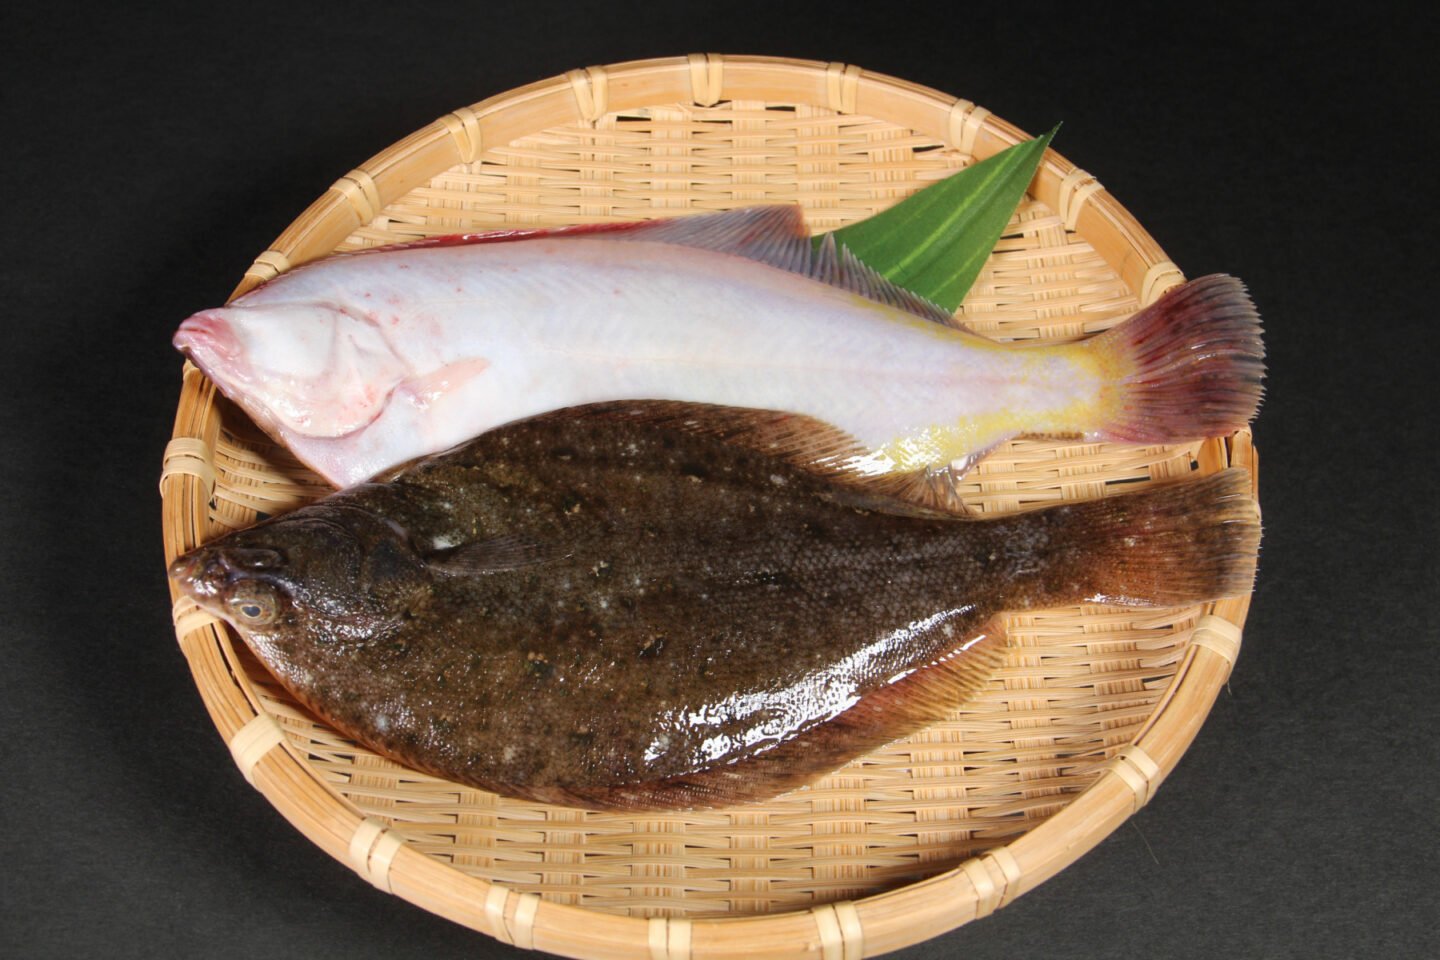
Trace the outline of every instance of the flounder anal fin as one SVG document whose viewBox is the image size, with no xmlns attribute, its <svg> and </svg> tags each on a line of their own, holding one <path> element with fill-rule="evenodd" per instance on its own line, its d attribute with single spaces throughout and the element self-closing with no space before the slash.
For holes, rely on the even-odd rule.
<svg viewBox="0 0 1440 960">
<path fill-rule="evenodd" d="M 839 715 L 774 748 L 739 761 L 695 773 L 624 786 L 569 789 L 562 787 L 535 789 L 500 787 L 502 791 L 547 802 L 607 809 L 632 810 L 721 807 L 768 799 L 802 787 L 850 761 L 947 717 L 971 699 L 994 677 L 1007 656 L 1008 642 L 999 617 L 986 624 L 969 643 L 937 661 L 871 693 Z"/>
</svg>

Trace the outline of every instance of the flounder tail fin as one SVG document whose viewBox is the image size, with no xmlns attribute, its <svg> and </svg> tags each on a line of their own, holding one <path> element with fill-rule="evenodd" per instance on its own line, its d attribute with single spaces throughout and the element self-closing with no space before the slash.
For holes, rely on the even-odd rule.
<svg viewBox="0 0 1440 960">
<path fill-rule="evenodd" d="M 1137 443 L 1166 443 L 1226 435 L 1245 425 L 1255 414 L 1263 392 L 1264 354 L 1259 316 L 1243 284 L 1234 277 L 1217 274 L 1196 279 L 1171 291 L 1127 321 L 1088 341 L 1113 379 L 1102 402 L 1111 417 L 1095 434 L 1100 439 Z"/>
<path fill-rule="evenodd" d="M 1076 547 L 1067 554 L 1079 561 L 1071 579 L 1090 586 L 1090 601 L 1131 605 L 1180 605 L 1248 594 L 1253 587 L 1261 530 L 1258 506 L 1253 497 L 1251 476 L 1242 469 L 1231 468 L 1204 478 L 1096 500 L 1070 507 L 1063 526 L 1063 536 Z"/>
</svg>

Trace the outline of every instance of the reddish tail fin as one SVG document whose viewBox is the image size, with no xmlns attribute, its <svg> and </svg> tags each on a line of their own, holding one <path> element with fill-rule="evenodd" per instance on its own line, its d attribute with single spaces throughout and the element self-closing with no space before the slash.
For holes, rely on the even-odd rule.
<svg viewBox="0 0 1440 960">
<path fill-rule="evenodd" d="M 1254 415 L 1261 399 L 1264 355 L 1259 317 L 1241 281 L 1223 274 L 1199 278 L 1173 290 L 1129 320 L 1089 341 L 1115 376 L 1107 406 L 1114 418 L 1098 431 L 1099 438 L 1140 443 L 1164 443 L 1226 435 L 1245 425 Z"/>
<path fill-rule="evenodd" d="M 1252 589 L 1261 531 L 1258 509 L 1253 500 L 1250 475 L 1234 467 L 1205 478 L 1074 505 L 1065 519 L 1065 535 L 1086 549 L 1075 551 L 1086 569 L 1073 579 L 1089 585 L 1092 601 L 1128 604 L 1177 605 L 1243 595 Z"/>
</svg>

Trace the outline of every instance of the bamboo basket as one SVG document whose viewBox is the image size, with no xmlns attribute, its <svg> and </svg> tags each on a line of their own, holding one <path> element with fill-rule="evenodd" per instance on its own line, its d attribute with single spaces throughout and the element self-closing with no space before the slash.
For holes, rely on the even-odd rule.
<svg viewBox="0 0 1440 960">
<path fill-rule="evenodd" d="M 1248 598 L 1190 607 L 1139 610 L 1086 605 L 1010 617 L 1013 651 L 985 692 L 946 721 L 868 755 L 807 788 L 759 805 L 643 816 L 570 809 L 498 797 L 410 771 L 355 745 L 295 705 L 225 626 L 172 592 L 175 632 L 210 715 L 246 779 L 307 837 L 379 888 L 507 943 L 582 958 L 867 957 L 913 944 L 995 911 L 1073 862 L 1148 801 L 1197 733 L 1237 655 Z M 875 213 L 930 182 L 1028 137 L 978 105 L 852 66 L 772 58 L 696 55 L 576 70 L 451 112 L 339 178 L 246 271 L 237 295 L 295 265 L 340 250 L 507 224 L 561 224 L 636 219 L 770 202 L 800 202 L 814 230 L 828 230 Z M 1143 228 L 1099 183 L 1052 151 L 958 315 L 975 330 L 1000 338 L 1070 339 L 1104 330 L 1184 279 Z M 167 559 L 226 531 L 323 495 L 329 488 L 261 434 L 189 364 L 161 479 Z M 1165 448 L 1016 440 L 989 456 L 964 490 L 972 510 L 995 515 L 1234 464 L 1257 469 L 1248 431 L 1230 437 Z"/>
</svg>

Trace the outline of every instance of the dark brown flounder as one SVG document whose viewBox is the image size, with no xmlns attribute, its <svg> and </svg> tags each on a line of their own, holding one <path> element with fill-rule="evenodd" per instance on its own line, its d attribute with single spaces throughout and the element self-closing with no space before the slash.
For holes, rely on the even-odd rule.
<svg viewBox="0 0 1440 960">
<path fill-rule="evenodd" d="M 712 806 L 778 795 L 946 714 L 992 675 L 1004 652 L 998 613 L 1082 601 L 1171 604 L 1245 593 L 1252 581 L 1260 528 L 1244 472 L 991 521 L 961 520 L 828 482 L 795 466 L 700 432 L 602 417 L 551 416 L 510 426 L 410 467 L 388 483 L 360 485 L 177 558 L 170 573 L 198 604 L 229 621 L 287 689 L 338 729 L 411 767 L 508 795 L 613 809 Z"/>
</svg>

